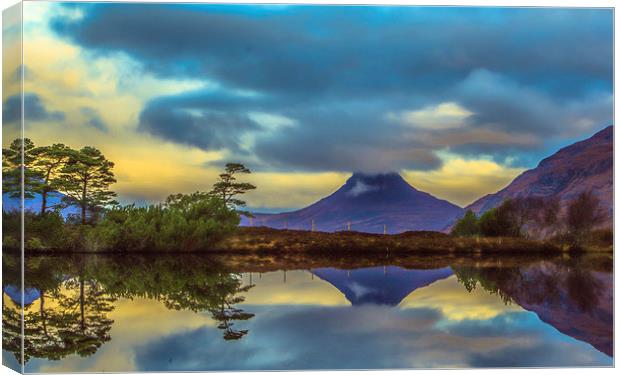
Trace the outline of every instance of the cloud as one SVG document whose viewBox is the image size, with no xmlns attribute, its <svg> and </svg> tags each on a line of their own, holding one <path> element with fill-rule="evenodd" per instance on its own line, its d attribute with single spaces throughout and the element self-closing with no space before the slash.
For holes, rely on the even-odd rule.
<svg viewBox="0 0 620 375">
<path fill-rule="evenodd" d="M 602 124 L 612 119 L 612 107 L 608 105 L 611 98 L 611 92 L 601 92 L 587 95 L 578 101 L 579 105 L 572 101 L 558 100 L 555 97 L 533 87 L 522 84 L 506 75 L 484 69 L 478 69 L 473 71 L 462 81 L 456 85 L 455 90 L 458 101 L 474 113 L 466 120 L 474 127 L 519 134 L 527 133 L 539 136 L 552 136 L 557 133 L 565 131 L 578 125 L 578 119 L 590 117 L 593 123 Z"/>
<path fill-rule="evenodd" d="M 90 107 L 81 107 L 80 111 L 86 118 L 89 125 L 103 132 L 107 132 L 109 130 L 106 124 L 102 119 L 98 110 Z"/>
<path fill-rule="evenodd" d="M 367 184 L 360 180 L 357 180 L 356 183 L 346 194 L 351 196 L 356 197 L 365 193 L 370 192 L 377 190 L 378 190 L 378 187 Z"/>
<path fill-rule="evenodd" d="M 38 95 L 33 93 L 25 93 L 23 99 L 25 121 L 63 121 L 66 115 L 60 111 L 52 111 L 48 110 Z M 22 99 L 20 95 L 13 95 L 6 99 L 3 105 L 3 121 L 8 122 L 16 122 L 21 119 L 22 105 Z"/>
<path fill-rule="evenodd" d="M 136 4 L 79 5 L 84 16 L 77 18 L 55 17 L 50 25 L 58 34 L 101 54 L 122 51 L 142 62 L 146 68 L 159 74 L 176 76 L 204 74 L 226 85 L 272 92 L 282 92 L 310 97 L 318 93 L 348 93 L 358 96 L 371 94 L 379 90 L 386 93 L 415 88 L 436 94 L 477 68 L 510 72 L 513 76 L 532 82 L 549 92 L 565 91 L 563 95 L 575 95 L 593 85 L 602 85 L 610 89 L 611 63 L 612 11 L 603 9 L 558 9 L 387 7 L 289 7 L 284 10 L 261 6 L 174 5 L 144 6 Z M 574 54 L 576 45 L 589 54 Z"/>
<path fill-rule="evenodd" d="M 522 168 L 506 167 L 491 160 L 479 159 L 462 159 L 454 154 L 442 155 L 444 162 L 441 168 L 431 171 L 406 171 L 402 174 L 412 185 L 424 191 L 432 191 L 435 196 L 442 198 L 463 206 L 471 203 L 486 193 L 495 192 L 503 188 L 525 170 Z"/>
<path fill-rule="evenodd" d="M 139 129 L 168 140 L 183 144 L 199 147 L 206 150 L 218 150 L 226 148 L 236 151 L 241 151 L 240 135 L 247 131 L 257 129 L 258 125 L 246 115 L 228 112 L 201 110 L 192 110 L 153 105 L 144 109 L 140 116 Z"/>
<path fill-rule="evenodd" d="M 447 102 L 436 105 L 432 105 L 418 110 L 405 111 L 398 113 L 389 112 L 385 115 L 387 119 L 401 122 L 405 125 L 411 126 L 415 128 L 439 130 L 457 128 L 463 126 L 464 120 L 473 114 L 456 103 L 451 102 Z"/>
<path fill-rule="evenodd" d="M 224 150 L 231 158 L 244 159 L 263 170 L 339 171 L 432 170 L 442 166 L 436 152 L 444 149 L 469 157 L 483 153 L 498 162 L 510 159 L 525 165 L 533 160 L 522 155 L 547 155 L 549 144 L 580 135 L 584 136 L 612 122 L 612 12 L 608 10 L 560 9 L 389 7 L 288 7 L 196 5 L 79 4 L 79 17 L 54 17 L 49 25 L 58 35 L 83 47 L 94 56 L 114 56 L 121 53 L 136 61 L 145 72 L 169 79 L 189 79 L 199 77 L 216 85 L 217 90 L 195 90 L 152 98 L 141 110 L 139 130 L 167 140 L 210 150 Z"/>
</svg>

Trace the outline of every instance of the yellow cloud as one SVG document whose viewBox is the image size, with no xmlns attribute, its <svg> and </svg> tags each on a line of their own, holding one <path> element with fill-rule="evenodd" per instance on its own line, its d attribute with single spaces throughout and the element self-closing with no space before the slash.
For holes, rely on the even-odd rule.
<svg viewBox="0 0 620 375">
<path fill-rule="evenodd" d="M 255 207 L 298 208 L 304 207 L 317 201 L 332 193 L 342 186 L 350 175 L 347 173 L 329 172 L 319 173 L 305 173 L 289 172 L 287 173 L 254 173 L 248 176 L 247 180 L 255 184 L 258 188 L 254 191 L 248 194 L 245 198 L 250 206 Z"/>
<path fill-rule="evenodd" d="M 521 168 L 508 168 L 489 160 L 466 160 L 455 157 L 450 157 L 445 159 L 442 167 L 438 170 L 426 171 L 407 171 L 403 173 L 406 180 L 419 189 L 430 193 L 440 198 L 448 200 L 459 205 L 464 206 L 487 194 L 496 192 L 507 185 L 517 176 L 525 170 Z"/>
</svg>

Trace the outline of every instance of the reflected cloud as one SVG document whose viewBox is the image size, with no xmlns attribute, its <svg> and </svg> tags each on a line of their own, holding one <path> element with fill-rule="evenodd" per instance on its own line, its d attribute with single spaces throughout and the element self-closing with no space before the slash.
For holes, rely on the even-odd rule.
<svg viewBox="0 0 620 375">
<path fill-rule="evenodd" d="M 492 295 L 488 292 L 480 289 L 475 289 L 468 293 L 463 293 L 464 288 L 458 281 L 456 276 L 450 276 L 449 278 L 437 281 L 425 288 L 414 291 L 410 294 L 400 303 L 399 307 L 405 309 L 413 308 L 413 309 L 425 307 L 439 310 L 445 318 L 452 321 L 475 320 L 482 320 L 491 319 L 499 315 L 514 312 L 524 312 L 523 308 L 515 304 L 507 304 L 500 298 L 496 295 Z"/>
</svg>

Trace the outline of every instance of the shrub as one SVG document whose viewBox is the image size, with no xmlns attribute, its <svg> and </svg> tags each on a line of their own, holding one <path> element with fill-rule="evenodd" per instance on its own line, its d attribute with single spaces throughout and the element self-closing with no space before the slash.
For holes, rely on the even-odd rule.
<svg viewBox="0 0 620 375">
<path fill-rule="evenodd" d="M 167 204 L 138 208 L 132 205 L 121 207 L 117 207 L 107 211 L 103 220 L 95 227 L 89 239 L 91 249 L 103 249 L 119 251 L 184 251 L 203 250 L 220 240 L 225 236 L 235 230 L 239 223 L 239 215 L 227 207 L 225 203 L 219 198 L 199 193 L 188 195 L 177 195 L 173 202 L 169 199 Z"/>
<path fill-rule="evenodd" d="M 476 236 L 480 234 L 480 227 L 478 219 L 476 215 L 471 210 L 467 210 L 465 214 L 455 225 L 451 233 L 456 236 Z"/>
<path fill-rule="evenodd" d="M 67 235 L 64 221 L 59 212 L 48 212 L 42 215 L 29 211 L 24 211 L 24 237 L 25 248 L 29 250 L 54 249 L 64 249 L 70 245 L 69 237 Z M 19 210 L 3 212 L 3 230 L 5 242 L 4 246 L 8 248 L 20 248 L 19 240 L 21 237 L 21 214 Z"/>
</svg>

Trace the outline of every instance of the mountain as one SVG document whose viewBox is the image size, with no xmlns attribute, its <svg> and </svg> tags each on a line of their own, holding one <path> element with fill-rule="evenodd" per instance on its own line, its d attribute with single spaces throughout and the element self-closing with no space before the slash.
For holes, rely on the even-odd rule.
<svg viewBox="0 0 620 375">
<path fill-rule="evenodd" d="M 344 294 L 353 306 L 367 304 L 396 306 L 407 296 L 416 289 L 427 286 L 434 282 L 448 277 L 453 274 L 450 267 L 437 269 L 411 270 L 393 266 L 356 269 L 348 271 L 334 268 L 314 269 L 310 272 L 331 284 Z"/>
<path fill-rule="evenodd" d="M 388 233 L 399 233 L 412 230 L 439 230 L 462 215 L 463 209 L 447 201 L 438 199 L 427 193 L 416 190 L 397 173 L 375 174 L 354 173 L 341 188 L 327 197 L 305 208 L 291 212 L 275 214 L 255 214 L 253 225 L 284 229 L 282 228 L 311 230 L 313 219 L 315 224 L 315 230 L 330 232 L 348 229 L 349 221 L 351 230 L 372 233 L 383 233 L 385 224 Z M 241 225 L 250 225 L 249 219 L 243 218 Z"/>
<path fill-rule="evenodd" d="M 609 126 L 587 139 L 563 148 L 551 156 L 541 161 L 536 168 L 526 171 L 513 180 L 509 185 L 496 193 L 486 195 L 465 208 L 479 214 L 499 205 L 506 199 L 521 196 L 558 197 L 562 206 L 566 206 L 568 202 L 580 193 L 586 190 L 592 190 L 601 201 L 601 205 L 606 208 L 607 218 L 606 225 L 611 225 L 613 216 L 613 126 Z"/>
<path fill-rule="evenodd" d="M 13 198 L 7 193 L 2 193 L 2 210 L 6 212 L 20 210 L 21 207 L 20 202 L 20 198 Z M 33 198 L 25 199 L 24 202 L 24 210 L 37 213 L 40 212 L 42 198 L 40 194 L 34 194 Z M 47 205 L 50 211 L 54 210 L 53 206 L 59 205 L 62 201 L 63 195 L 60 193 L 49 193 L 47 199 Z M 60 210 L 61 215 L 66 218 L 70 215 L 76 215 L 80 214 L 79 208 L 74 206 L 68 206 L 70 207 L 65 207 Z"/>
</svg>

